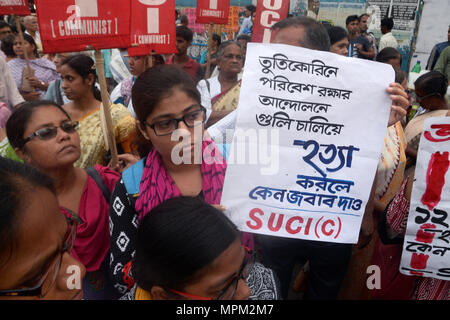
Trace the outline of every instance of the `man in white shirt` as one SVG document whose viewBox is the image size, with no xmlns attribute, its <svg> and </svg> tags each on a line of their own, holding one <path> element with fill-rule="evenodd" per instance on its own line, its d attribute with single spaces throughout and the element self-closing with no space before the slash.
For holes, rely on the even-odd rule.
<svg viewBox="0 0 450 320">
<path fill-rule="evenodd" d="M 246 8 L 245 13 L 245 17 L 241 25 L 239 32 L 238 31 L 238 36 L 242 34 L 249 34 L 249 30 L 250 31 L 252 26 L 253 26 L 252 20 L 252 16 L 255 11 L 256 11 L 256 7 L 252 5 L 248 5 Z"/>
<path fill-rule="evenodd" d="M 23 24 L 26 30 L 25 33 L 26 33 L 32 36 L 35 41 L 35 42 L 38 47 L 38 52 L 42 52 L 42 44 L 40 34 L 38 30 L 38 24 L 37 17 L 35 16 L 29 15 L 31 16 L 26 16 L 23 21 Z"/>
<path fill-rule="evenodd" d="M 394 23 L 393 19 L 391 18 L 385 18 L 381 20 L 381 31 L 383 35 L 380 39 L 379 50 L 380 51 L 387 47 L 392 47 L 398 50 L 398 43 L 391 31 L 393 29 Z"/>
</svg>

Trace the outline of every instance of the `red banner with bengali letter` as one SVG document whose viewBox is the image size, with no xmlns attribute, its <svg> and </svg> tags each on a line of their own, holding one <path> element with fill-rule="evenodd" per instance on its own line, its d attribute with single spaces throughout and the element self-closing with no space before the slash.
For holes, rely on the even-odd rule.
<svg viewBox="0 0 450 320">
<path fill-rule="evenodd" d="M 131 43 L 132 47 L 128 49 L 129 56 L 137 56 L 150 54 L 154 50 L 155 53 L 162 54 L 177 53 L 176 43 L 175 8 L 175 0 L 131 0 L 131 15 L 133 19 L 131 26 Z"/>
<path fill-rule="evenodd" d="M 31 13 L 29 5 L 28 0 L 0 0 L 0 15 L 12 15 L 12 14 L 20 16 L 30 15 Z"/>
<path fill-rule="evenodd" d="M 71 52 L 85 51 L 90 46 L 96 50 L 114 48 L 126 48 L 130 47 L 130 34 L 131 4 L 130 0 L 39 0 L 35 2 L 43 50 L 46 53 Z"/>
<path fill-rule="evenodd" d="M 218 24 L 228 24 L 229 9 L 230 5 L 230 1 L 226 0 L 197 0 L 196 19 L 196 23 L 207 24 L 211 23 Z"/>
<path fill-rule="evenodd" d="M 253 27 L 252 42 L 258 42 L 271 43 L 272 33 L 270 28 L 276 23 L 286 18 L 288 14 L 289 10 L 289 0 L 258 0 L 256 14 Z"/>
</svg>

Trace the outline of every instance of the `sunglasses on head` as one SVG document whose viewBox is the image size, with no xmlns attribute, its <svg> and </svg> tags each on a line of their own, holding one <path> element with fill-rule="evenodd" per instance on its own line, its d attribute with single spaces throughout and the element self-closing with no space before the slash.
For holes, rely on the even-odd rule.
<svg viewBox="0 0 450 320">
<path fill-rule="evenodd" d="M 69 121 L 61 124 L 60 126 L 46 127 L 38 130 L 25 139 L 24 144 L 30 141 L 34 138 L 37 137 L 41 140 L 48 140 L 53 138 L 56 137 L 57 133 L 57 129 L 59 128 L 66 133 L 73 133 L 77 130 L 78 126 L 78 121 L 73 122 Z"/>
</svg>

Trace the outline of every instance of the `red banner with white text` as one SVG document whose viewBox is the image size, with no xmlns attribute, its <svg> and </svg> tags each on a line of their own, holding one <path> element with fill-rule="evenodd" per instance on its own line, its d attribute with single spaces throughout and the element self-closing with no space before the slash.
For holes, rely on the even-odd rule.
<svg viewBox="0 0 450 320">
<path fill-rule="evenodd" d="M 230 1 L 228 0 L 197 0 L 196 23 L 207 24 L 211 23 L 218 24 L 228 24 L 228 17 L 229 13 Z"/>
<path fill-rule="evenodd" d="M 132 47 L 128 49 L 128 54 L 131 56 L 149 55 L 152 51 L 161 54 L 177 53 L 176 43 L 175 8 L 175 0 L 132 0 L 131 5 L 131 15 L 133 18 L 133 22 L 131 25 L 131 41 Z"/>
<path fill-rule="evenodd" d="M 258 0 L 256 14 L 253 27 L 252 42 L 266 43 L 270 43 L 272 36 L 271 27 L 276 23 L 286 18 L 288 14 L 290 1 L 288 0 Z"/>
<path fill-rule="evenodd" d="M 10 15 L 12 14 L 22 16 L 31 14 L 29 5 L 28 0 L 0 0 L 0 15 Z"/>
<path fill-rule="evenodd" d="M 36 8 L 43 49 L 44 53 L 52 53 L 76 51 L 84 51 L 90 46 L 96 50 L 114 48 L 126 48 L 130 47 L 130 0 L 38 0 L 36 3 Z"/>
</svg>

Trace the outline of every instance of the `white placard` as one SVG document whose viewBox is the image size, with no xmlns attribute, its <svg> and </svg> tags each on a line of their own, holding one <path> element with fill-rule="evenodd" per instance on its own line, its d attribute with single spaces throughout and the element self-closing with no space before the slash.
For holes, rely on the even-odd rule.
<svg viewBox="0 0 450 320">
<path fill-rule="evenodd" d="M 356 243 L 364 211 L 372 185 L 381 152 L 390 110 L 391 101 L 386 89 L 394 79 L 394 69 L 389 65 L 361 59 L 343 57 L 332 53 L 279 44 L 263 44 L 249 43 L 238 109 L 236 128 L 230 153 L 221 203 L 228 208 L 226 213 L 242 231 L 294 238 L 343 243 Z"/>
<path fill-rule="evenodd" d="M 420 141 L 415 171 L 415 177 L 411 196 L 411 200 L 400 268 L 400 272 L 406 275 L 412 275 L 435 278 L 450 281 L 450 218 L 448 214 L 450 210 L 450 125 L 450 117 L 433 117 L 425 120 L 424 129 Z"/>
</svg>

